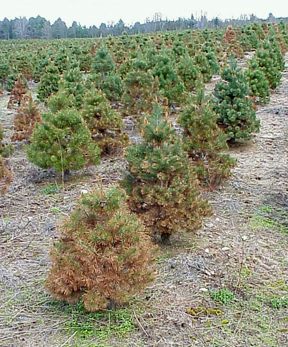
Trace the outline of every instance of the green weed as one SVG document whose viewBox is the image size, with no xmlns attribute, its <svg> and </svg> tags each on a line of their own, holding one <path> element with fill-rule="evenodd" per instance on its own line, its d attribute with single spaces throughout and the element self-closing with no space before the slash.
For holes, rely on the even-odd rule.
<svg viewBox="0 0 288 347">
<path fill-rule="evenodd" d="M 227 305 L 236 299 L 236 298 L 233 292 L 232 292 L 228 289 L 217 289 L 219 290 L 211 291 L 209 293 L 213 300 L 217 301 L 218 302 L 223 305 Z"/>
<path fill-rule="evenodd" d="M 58 193 L 61 191 L 61 185 L 58 185 L 55 181 L 54 183 L 48 184 L 43 188 L 43 193 L 46 195 L 50 195 Z"/>
</svg>

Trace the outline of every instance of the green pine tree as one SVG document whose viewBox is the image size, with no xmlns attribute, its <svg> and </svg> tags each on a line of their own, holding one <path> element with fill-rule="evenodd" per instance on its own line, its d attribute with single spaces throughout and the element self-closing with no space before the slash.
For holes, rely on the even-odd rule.
<svg viewBox="0 0 288 347">
<path fill-rule="evenodd" d="M 267 50 L 262 48 L 263 49 L 258 49 L 255 54 L 255 62 L 259 68 L 264 73 L 266 78 L 267 78 L 270 88 L 275 89 L 280 83 L 281 77 L 280 68 L 277 64 L 275 55 Z"/>
<path fill-rule="evenodd" d="M 125 112 L 128 114 L 140 114 L 143 112 L 152 111 L 152 104 L 155 99 L 157 92 L 157 84 L 152 74 L 148 69 L 147 63 L 139 57 L 132 63 L 132 71 L 127 74 L 123 82 L 124 86 L 124 93 L 122 99 L 124 104 Z"/>
<path fill-rule="evenodd" d="M 86 95 L 82 112 L 82 116 L 86 123 L 91 133 L 92 139 L 99 147 L 101 150 L 102 154 L 110 154 L 123 147 L 128 144 L 128 136 L 121 131 L 124 127 L 120 114 L 113 110 L 103 92 L 95 90 Z"/>
<path fill-rule="evenodd" d="M 57 172 L 68 173 L 70 169 L 79 169 L 88 163 L 98 164 L 100 151 L 98 147 L 91 141 L 91 133 L 76 109 L 65 109 L 55 113 L 47 113 L 42 115 L 42 123 L 37 123 L 31 138 L 31 143 L 27 148 L 28 160 L 41 168 L 45 169 L 54 167 Z"/>
<path fill-rule="evenodd" d="M 38 99 L 43 102 L 45 102 L 47 98 L 49 98 L 52 94 L 57 92 L 58 90 L 58 84 L 60 80 L 60 76 L 59 71 L 55 66 L 54 64 L 50 62 L 50 63 L 46 68 L 45 73 L 42 77 L 40 83 L 38 87 Z"/>
<path fill-rule="evenodd" d="M 127 148 L 125 157 L 128 163 L 128 166 L 124 178 L 121 182 L 129 197 L 129 204 L 131 209 L 139 214 L 153 234 L 160 234 L 163 242 L 167 242 L 171 235 L 183 230 L 188 231 L 194 230 L 200 227 L 203 216 L 208 213 L 207 203 L 201 199 L 196 175 L 190 163 L 187 154 L 183 149 L 181 140 L 177 137 L 174 129 L 162 115 L 160 106 L 156 105 L 151 116 L 146 115 L 141 126 L 143 138 L 143 142 Z"/>
<path fill-rule="evenodd" d="M 95 72 L 101 75 L 101 78 L 104 79 L 106 75 L 110 72 L 114 71 L 115 67 L 115 64 L 111 55 L 108 49 L 103 45 L 104 46 L 100 47 L 95 56 L 94 61 L 92 65 L 92 72 Z"/>
<path fill-rule="evenodd" d="M 205 96 L 205 89 L 202 83 L 198 81 L 195 93 L 189 101 L 189 105 L 185 108 L 179 118 L 179 124 L 184 128 L 184 148 L 192 160 L 201 183 L 205 186 L 212 188 L 220 183 L 225 178 L 230 176 L 230 169 L 234 166 L 235 162 L 228 154 L 221 154 L 221 151 L 227 149 L 226 136 L 219 128 L 217 124 L 217 116 L 213 109 L 212 97 Z"/>
<path fill-rule="evenodd" d="M 223 80 L 215 85 L 214 95 L 216 99 L 214 109 L 218 118 L 218 124 L 223 131 L 227 134 L 227 139 L 233 141 L 251 137 L 251 133 L 259 131 L 259 122 L 256 118 L 253 102 L 249 99 L 250 90 L 245 77 L 241 70 L 237 65 L 233 55 L 230 59 L 230 63 L 229 67 L 224 68 L 221 76 Z"/>
<path fill-rule="evenodd" d="M 269 103 L 270 95 L 270 90 L 269 83 L 265 75 L 264 71 L 260 69 L 256 62 L 254 58 L 253 57 L 249 63 L 248 69 L 245 72 L 245 76 L 249 85 L 251 92 L 250 96 L 251 95 L 255 100 L 255 96 L 259 101 L 264 103 L 265 104 Z"/>
</svg>

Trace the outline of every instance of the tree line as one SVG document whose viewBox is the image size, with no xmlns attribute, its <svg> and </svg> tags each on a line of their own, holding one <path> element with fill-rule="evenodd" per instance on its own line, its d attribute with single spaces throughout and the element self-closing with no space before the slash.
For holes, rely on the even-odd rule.
<svg viewBox="0 0 288 347">
<path fill-rule="evenodd" d="M 124 31 L 128 34 L 135 34 L 177 30 L 210 28 L 211 29 L 218 27 L 225 28 L 230 25 L 237 26 L 241 26 L 247 24 L 256 22 L 261 23 L 268 21 L 278 23 L 282 20 L 287 23 L 288 18 L 275 18 L 271 12 L 267 19 L 261 19 L 254 15 L 243 15 L 236 19 L 225 19 L 224 21 L 216 17 L 208 21 L 206 14 L 202 15 L 196 19 L 193 14 L 188 18 L 179 18 L 176 20 L 163 19 L 161 13 L 155 13 L 151 19 L 147 18 L 144 23 L 136 22 L 135 24 L 128 26 L 121 19 L 116 23 L 107 24 L 103 23 L 98 27 L 94 25 L 88 27 L 74 21 L 69 28 L 60 17 L 52 24 L 47 20 L 40 16 L 28 18 L 22 17 L 11 20 L 4 18 L 0 23 L 0 39 L 4 40 L 17 39 L 51 39 L 74 38 L 82 38 L 105 37 L 110 35 L 115 36 L 121 35 Z"/>
</svg>

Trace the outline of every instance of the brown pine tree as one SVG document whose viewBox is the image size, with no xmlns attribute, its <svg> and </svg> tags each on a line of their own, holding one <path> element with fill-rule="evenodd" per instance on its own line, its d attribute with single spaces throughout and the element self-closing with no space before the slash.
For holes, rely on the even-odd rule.
<svg viewBox="0 0 288 347">
<path fill-rule="evenodd" d="M 53 263 L 46 282 L 47 288 L 56 299 L 72 303 L 82 300 L 85 307 L 88 311 L 95 311 L 112 307 L 116 304 L 123 304 L 133 295 L 144 289 L 146 285 L 153 279 L 154 270 L 153 265 L 157 250 L 152 244 L 149 236 L 144 233 L 144 226 L 137 217 L 129 212 L 124 203 L 125 194 L 117 188 L 112 188 L 105 193 L 101 190 L 96 190 L 90 194 L 86 194 L 81 197 L 74 211 L 69 219 L 62 227 L 62 234 L 59 241 L 55 244 L 50 254 Z"/>
<path fill-rule="evenodd" d="M 29 96 L 28 102 L 24 103 L 18 110 L 14 118 L 14 132 L 11 139 L 12 141 L 16 141 L 29 140 L 33 132 L 36 122 L 40 123 L 41 121 L 40 112 L 36 105 L 33 103 L 33 99 L 31 93 Z"/>
<path fill-rule="evenodd" d="M 18 75 L 17 82 L 16 80 L 15 85 L 11 92 L 11 94 L 7 107 L 9 109 L 21 106 L 22 103 L 27 100 L 27 95 L 25 95 L 27 91 L 27 88 L 26 88 L 22 79 L 20 75 Z"/>
</svg>

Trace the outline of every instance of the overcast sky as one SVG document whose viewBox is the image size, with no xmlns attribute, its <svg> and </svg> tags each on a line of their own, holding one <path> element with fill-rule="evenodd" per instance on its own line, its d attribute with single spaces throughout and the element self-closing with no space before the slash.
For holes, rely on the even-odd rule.
<svg viewBox="0 0 288 347">
<path fill-rule="evenodd" d="M 35 17 L 38 15 L 44 17 L 52 23 L 59 17 L 66 22 L 70 26 L 73 20 L 87 26 L 94 24 L 98 26 L 103 22 L 106 23 L 117 22 L 120 18 L 127 24 L 133 24 L 138 21 L 143 23 L 147 17 L 152 18 L 154 13 L 160 12 L 163 18 L 176 19 L 179 17 L 189 18 L 193 12 L 195 17 L 198 17 L 205 12 L 208 18 L 219 16 L 221 19 L 230 18 L 238 18 L 242 14 L 250 15 L 254 14 L 261 18 L 267 18 L 270 11 L 275 17 L 284 16 L 288 17 L 288 0 L 282 0 L 265 1 L 257 0 L 240 0 L 236 1 L 226 0 L 200 0 L 195 1 L 181 0 L 142 0 L 108 0 L 104 1 L 92 0 L 7 0 L 1 4 L 0 21 L 6 17 L 11 20 L 17 17 Z"/>
</svg>

